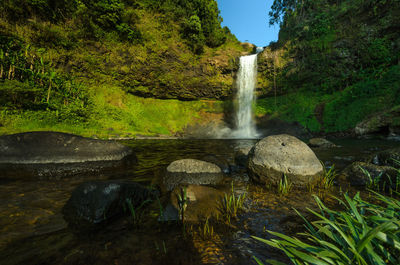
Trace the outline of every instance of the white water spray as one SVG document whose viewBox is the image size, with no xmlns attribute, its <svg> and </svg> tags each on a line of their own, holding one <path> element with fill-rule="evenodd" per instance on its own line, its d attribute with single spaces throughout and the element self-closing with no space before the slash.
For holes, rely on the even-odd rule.
<svg viewBox="0 0 400 265">
<path fill-rule="evenodd" d="M 257 138 L 258 135 L 253 117 L 252 104 L 255 98 L 254 95 L 254 91 L 256 86 L 257 78 L 257 54 L 240 57 L 240 64 L 239 68 L 237 81 L 238 93 L 237 97 L 238 101 L 238 106 L 236 114 L 236 129 L 232 133 L 232 137 L 237 138 L 248 139 Z M 257 49 L 257 53 L 263 50 Z"/>
</svg>

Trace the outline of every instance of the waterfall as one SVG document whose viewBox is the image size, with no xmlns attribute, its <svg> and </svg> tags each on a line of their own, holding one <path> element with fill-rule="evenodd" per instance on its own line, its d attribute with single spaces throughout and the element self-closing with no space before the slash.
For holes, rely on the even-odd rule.
<svg viewBox="0 0 400 265">
<path fill-rule="evenodd" d="M 255 99 L 254 95 L 254 91 L 256 86 L 257 78 L 257 54 L 245 56 L 240 57 L 240 63 L 237 80 L 238 94 L 237 93 L 238 106 L 236 112 L 236 129 L 232 133 L 232 137 L 237 138 L 249 139 L 253 138 L 257 138 L 258 135 L 256 129 L 255 123 L 253 117 L 252 104 Z M 258 52 L 263 50 L 257 49 Z"/>
</svg>

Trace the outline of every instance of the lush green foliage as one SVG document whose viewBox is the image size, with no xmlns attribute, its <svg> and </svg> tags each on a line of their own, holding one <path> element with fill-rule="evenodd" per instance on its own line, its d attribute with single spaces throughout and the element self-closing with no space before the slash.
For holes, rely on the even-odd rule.
<svg viewBox="0 0 400 265">
<path fill-rule="evenodd" d="M 400 45 L 399 41 L 400 35 L 397 29 L 400 25 L 399 15 L 400 9 L 400 1 L 396 0 L 368 1 L 294 0 L 275 0 L 270 13 L 270 24 L 279 23 L 281 27 L 278 42 L 270 47 L 280 52 L 279 64 L 274 63 L 274 72 L 267 68 L 262 74 L 268 79 L 270 84 L 276 83 L 276 90 L 285 93 L 293 93 L 300 97 L 289 102 L 295 106 L 288 106 L 286 109 L 302 111 L 290 115 L 289 111 L 280 112 L 289 119 L 298 121 L 313 131 L 341 131 L 352 128 L 366 116 L 374 112 L 391 108 L 398 103 Z M 306 98 L 300 95 L 307 94 Z"/>
<path fill-rule="evenodd" d="M 267 239 L 255 238 L 273 247 L 283 250 L 286 255 L 290 258 L 293 264 L 319 264 L 323 265 L 336 264 L 355 264 L 359 265 L 376 264 L 391 264 L 395 265 L 400 263 L 400 201 L 376 193 L 376 199 L 379 203 L 372 203 L 362 200 L 358 193 L 353 199 L 346 195 L 344 196 L 345 200 L 338 200 L 346 210 L 340 211 L 332 210 L 325 206 L 318 197 L 314 197 L 320 209 L 320 213 L 309 209 L 310 212 L 317 217 L 316 221 L 309 222 L 301 215 L 306 224 L 307 232 L 298 234 L 305 239 L 299 239 L 295 237 L 289 237 L 280 233 L 268 231 L 278 239 Z M 268 264 L 283 264 L 272 260 L 268 260 Z M 261 260 L 256 259 L 258 264 L 262 264 Z"/>
<path fill-rule="evenodd" d="M 189 90 L 219 86 L 224 94 L 231 86 L 232 80 L 221 76 L 204 58 L 224 54 L 226 61 L 236 53 L 240 53 L 242 49 L 235 37 L 226 29 L 221 29 L 216 1 L 166 1 L 144 0 L 133 1 L 117 0 L 50 1 L 46 0 L 4 0 L 0 5 L 0 134 L 34 130 L 55 130 L 99 137 L 132 137 L 137 134 L 173 134 L 182 130 L 190 123 L 201 120 L 201 113 L 209 111 L 222 111 L 221 103 L 183 102 L 175 100 L 164 100 L 144 99 L 128 94 L 133 93 L 141 96 L 177 99 L 179 94 L 191 99 L 196 99 Z M 225 42 L 210 41 L 219 33 Z M 208 74 L 201 77 L 193 74 L 205 70 Z M 186 25 L 190 26 L 189 36 Z M 204 54 L 198 56 L 193 51 Z"/>
<path fill-rule="evenodd" d="M 312 131 L 317 131 L 324 130 L 328 132 L 343 131 L 353 128 L 363 119 L 369 114 L 384 110 L 400 104 L 400 66 L 393 66 L 378 75 L 380 75 L 377 80 L 374 76 L 367 77 L 342 91 L 338 91 L 330 94 L 326 94 L 321 92 L 303 91 L 294 92 L 275 98 L 266 98 L 257 100 L 257 105 L 256 114 L 268 114 L 278 116 L 283 119 L 289 121 L 297 121 L 307 128 Z M 318 120 L 317 107 L 323 105 L 323 110 Z"/>
</svg>

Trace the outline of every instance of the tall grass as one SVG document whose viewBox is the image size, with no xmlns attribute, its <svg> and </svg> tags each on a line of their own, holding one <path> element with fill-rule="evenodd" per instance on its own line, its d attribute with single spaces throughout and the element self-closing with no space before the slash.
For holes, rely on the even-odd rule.
<svg viewBox="0 0 400 265">
<path fill-rule="evenodd" d="M 291 191 L 293 186 L 292 183 L 289 182 L 286 175 L 284 173 L 283 176 L 279 182 L 278 187 L 278 193 L 282 195 L 286 195 Z"/>
<path fill-rule="evenodd" d="M 229 224 L 231 224 L 232 219 L 237 217 L 240 212 L 241 211 L 242 211 L 244 206 L 244 202 L 246 198 L 246 193 L 240 194 L 241 195 L 236 195 L 234 190 L 233 183 L 231 185 L 231 191 L 229 194 L 225 193 L 224 197 L 222 200 L 220 210 L 222 216 L 225 221 Z"/>
<path fill-rule="evenodd" d="M 351 198 L 346 194 L 343 200 L 337 199 L 346 210 L 340 211 L 332 210 L 325 206 L 318 197 L 314 197 L 320 210 L 319 212 L 308 209 L 317 219 L 316 221 L 309 221 L 299 213 L 300 217 L 304 220 L 307 232 L 298 234 L 301 238 L 287 236 L 281 233 L 267 231 L 277 238 L 268 240 L 255 237 L 254 238 L 270 246 L 280 249 L 289 257 L 293 264 L 314 264 L 322 265 L 339 264 L 366 265 L 373 264 L 382 265 L 386 264 L 395 265 L 400 264 L 400 201 L 374 192 L 377 203 L 373 203 L 362 200 L 358 194 Z M 284 264 L 273 260 L 267 260 L 267 264 Z M 263 264 L 259 259 L 255 258 L 257 264 Z"/>
</svg>

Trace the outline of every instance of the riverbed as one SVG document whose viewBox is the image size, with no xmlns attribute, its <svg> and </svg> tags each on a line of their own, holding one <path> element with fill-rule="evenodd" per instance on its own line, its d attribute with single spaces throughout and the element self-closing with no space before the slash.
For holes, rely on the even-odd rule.
<svg viewBox="0 0 400 265">
<path fill-rule="evenodd" d="M 5 179 L 0 176 L 0 264 L 169 264 L 252 264 L 252 255 L 261 258 L 275 258 L 286 262 L 282 254 L 252 239 L 251 235 L 262 237 L 269 237 L 267 229 L 293 235 L 302 229 L 302 222 L 293 211 L 294 207 L 307 215 L 306 207 L 313 208 L 312 192 L 294 190 L 287 196 L 278 195 L 275 191 L 251 182 L 243 169 L 236 168 L 234 158 L 235 150 L 244 146 L 253 145 L 257 140 L 176 140 L 138 140 L 120 141 L 126 145 L 132 147 L 137 157 L 138 162 L 119 170 L 98 171 L 56 179 Z M 246 193 L 245 211 L 229 225 L 214 224 L 214 234 L 207 239 L 200 235 L 201 225 L 191 224 L 183 229 L 179 222 L 158 222 L 159 207 L 157 203 L 150 205 L 139 224 L 133 225 L 128 217 L 123 217 L 96 232 L 77 233 L 70 230 L 62 215 L 61 210 L 74 188 L 81 183 L 91 180 L 125 179 L 135 181 L 147 186 L 155 185 L 169 163 L 178 159 L 189 158 L 204 159 L 205 157 L 216 161 L 224 167 L 228 177 L 227 187 L 218 187 L 227 190 L 233 182 L 235 192 Z M 345 139 L 332 141 L 340 147 L 324 149 L 319 148 L 313 149 L 319 159 L 328 167 L 334 165 L 339 171 L 353 161 L 357 161 L 375 152 L 399 146 L 400 142 L 384 140 L 372 140 Z M 320 194 L 328 205 L 334 205 L 335 201 L 329 195 L 340 193 L 340 187 L 335 186 L 331 191 Z"/>
</svg>

